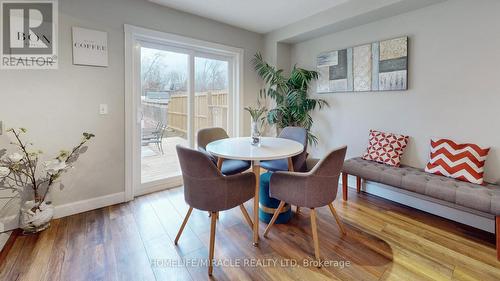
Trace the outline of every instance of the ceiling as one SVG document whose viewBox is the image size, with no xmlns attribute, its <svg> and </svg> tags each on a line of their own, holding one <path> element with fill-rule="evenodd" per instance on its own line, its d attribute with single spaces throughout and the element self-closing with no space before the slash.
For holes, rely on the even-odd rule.
<svg viewBox="0 0 500 281">
<path fill-rule="evenodd" d="M 267 33 L 311 16 L 325 10 L 346 2 L 351 0 L 148 0 L 153 2 L 179 10 L 225 23 L 259 33 Z"/>
</svg>

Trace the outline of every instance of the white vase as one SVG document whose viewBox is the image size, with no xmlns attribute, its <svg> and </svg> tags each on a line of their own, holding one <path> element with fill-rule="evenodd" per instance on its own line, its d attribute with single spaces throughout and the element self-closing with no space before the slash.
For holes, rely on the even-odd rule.
<svg viewBox="0 0 500 281">
<path fill-rule="evenodd" d="M 52 219 L 54 215 L 54 206 L 49 202 L 42 202 L 39 207 L 34 210 L 35 202 L 33 201 L 26 201 L 21 208 L 20 213 L 20 224 L 19 228 L 23 230 L 23 234 L 31 234 L 40 232 L 48 228 Z"/>
<path fill-rule="evenodd" d="M 254 121 L 252 121 L 251 126 L 251 131 L 252 145 L 259 146 L 260 146 L 260 134 L 258 122 Z"/>
</svg>

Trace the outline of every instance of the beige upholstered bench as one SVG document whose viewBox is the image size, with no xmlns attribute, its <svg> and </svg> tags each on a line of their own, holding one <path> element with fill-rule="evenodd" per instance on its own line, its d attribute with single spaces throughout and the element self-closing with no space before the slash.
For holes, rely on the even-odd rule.
<svg viewBox="0 0 500 281">
<path fill-rule="evenodd" d="M 399 192 L 419 199 L 428 201 L 454 209 L 473 214 L 480 217 L 493 221 L 496 235 L 497 258 L 500 260 L 500 186 L 491 184 L 484 185 L 478 185 L 424 172 L 419 169 L 407 166 L 393 167 L 360 158 L 353 158 L 345 161 L 342 176 L 343 200 L 348 200 L 347 186 L 348 182 L 348 175 L 355 176 L 357 192 L 361 192 L 361 179 L 386 185 L 393 191 Z"/>
</svg>

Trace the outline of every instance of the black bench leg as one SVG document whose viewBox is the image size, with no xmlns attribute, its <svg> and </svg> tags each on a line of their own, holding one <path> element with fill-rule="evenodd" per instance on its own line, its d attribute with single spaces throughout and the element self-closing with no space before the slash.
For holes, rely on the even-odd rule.
<svg viewBox="0 0 500 281">
<path fill-rule="evenodd" d="M 344 172 L 342 174 L 342 184 L 343 200 L 346 201 L 347 201 L 348 197 L 348 174 Z"/>
<path fill-rule="evenodd" d="M 495 231 L 496 235 L 496 244 L 497 256 L 497 260 L 499 260 L 500 262 L 500 215 L 495 217 L 496 221 L 495 219 L 496 223 Z"/>
</svg>

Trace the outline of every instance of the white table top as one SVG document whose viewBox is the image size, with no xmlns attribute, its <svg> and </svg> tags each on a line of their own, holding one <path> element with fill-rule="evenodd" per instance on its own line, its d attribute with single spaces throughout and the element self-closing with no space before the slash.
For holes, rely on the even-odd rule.
<svg viewBox="0 0 500 281">
<path fill-rule="evenodd" d="M 231 138 L 223 139 L 212 142 L 207 145 L 206 150 L 216 156 L 226 159 L 249 160 L 255 161 L 262 160 L 270 160 L 288 158 L 299 154 L 303 151 L 304 146 L 298 142 L 289 139 L 269 137 L 261 137 L 261 142 L 260 146 L 255 146 L 251 144 L 251 137 L 242 137 L 240 138 Z"/>
</svg>

